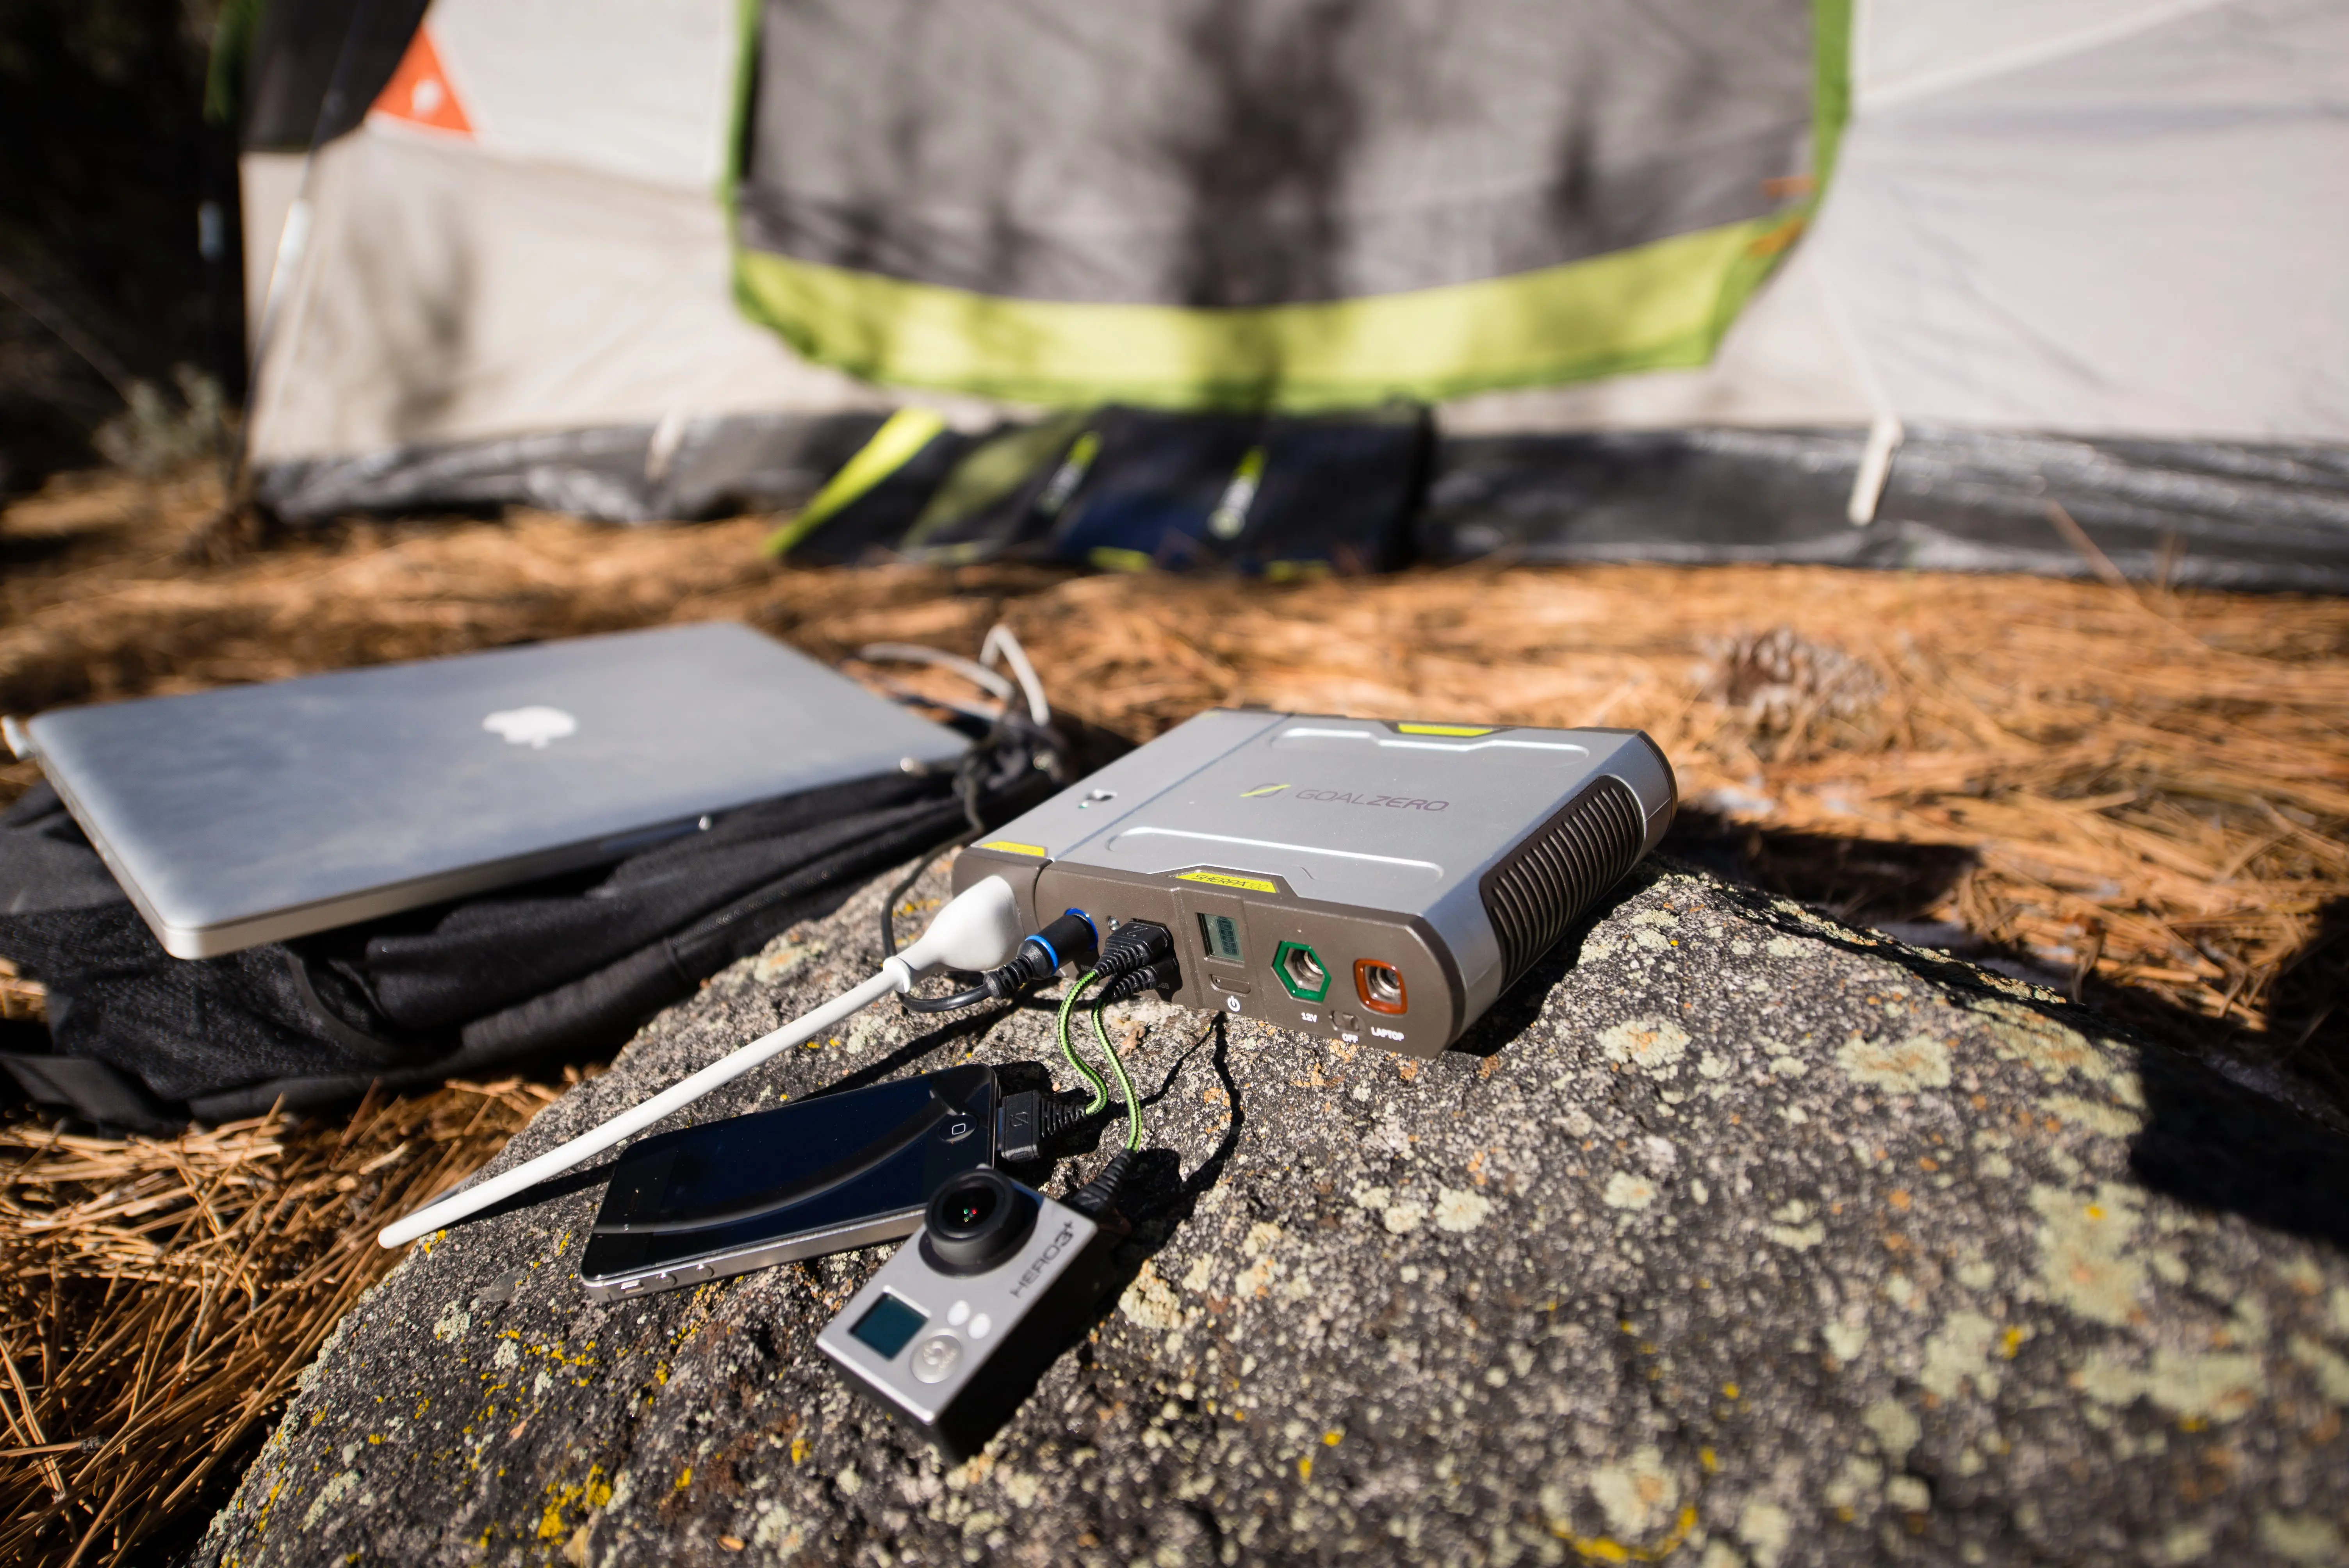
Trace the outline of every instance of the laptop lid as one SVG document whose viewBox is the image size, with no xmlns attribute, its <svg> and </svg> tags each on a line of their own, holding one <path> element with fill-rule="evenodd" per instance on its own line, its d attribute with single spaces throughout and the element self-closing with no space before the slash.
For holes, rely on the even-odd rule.
<svg viewBox="0 0 2349 1568">
<path fill-rule="evenodd" d="M 63 709 L 36 717 L 24 729 L 44 770 L 170 954 L 209 957 L 620 857 L 740 805 L 914 766 L 949 765 L 968 748 L 964 738 L 875 696 L 824 665 L 737 624 L 703 624 L 590 637 L 173 696 Z"/>
</svg>

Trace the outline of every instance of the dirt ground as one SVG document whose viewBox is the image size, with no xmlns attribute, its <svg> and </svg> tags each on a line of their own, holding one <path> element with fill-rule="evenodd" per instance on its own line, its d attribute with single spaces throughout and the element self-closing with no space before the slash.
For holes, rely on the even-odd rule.
<svg viewBox="0 0 2349 1568">
<path fill-rule="evenodd" d="M 16 713 L 671 621 L 736 617 L 828 659 L 883 638 L 971 652 L 999 619 L 1019 632 L 1057 707 L 1137 740 L 1216 703 L 1396 717 L 1642 727 L 1672 758 L 1686 807 L 1669 849 L 1933 944 L 2027 967 L 2323 1117 L 2349 1125 L 2349 1018 L 2333 1010 L 2349 977 L 2349 601 L 2135 591 L 2102 583 L 1775 568 L 1474 566 L 1284 584 L 1003 568 L 785 570 L 757 552 L 774 519 L 622 531 L 546 513 L 348 522 L 191 562 L 186 546 L 217 503 L 205 478 L 152 484 L 106 473 L 68 476 L 0 516 L 0 711 Z M 0 1312 L 8 1453 L 0 1480 L 0 1557 L 128 1562 L 201 1512 L 345 1301 L 388 1264 L 368 1235 L 422 1189 L 373 1178 L 370 1162 L 412 1136 L 452 1140 L 469 1171 L 552 1088 L 471 1085 L 372 1109 L 346 1125 L 263 1122 L 172 1140 L 75 1140 L 20 1112 L 0 1156 L 0 1229 L 10 1258 Z M 0 1016 L 37 1016 L 38 986 L 0 975 Z M 307 1283 L 274 1315 L 255 1277 Z M 14 796 L 38 775 L 24 762 L 0 770 L 0 795 Z"/>
</svg>

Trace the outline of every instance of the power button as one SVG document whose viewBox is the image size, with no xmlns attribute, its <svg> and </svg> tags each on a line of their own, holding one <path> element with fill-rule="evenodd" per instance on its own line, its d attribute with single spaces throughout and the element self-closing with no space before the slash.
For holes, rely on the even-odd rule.
<svg viewBox="0 0 2349 1568">
<path fill-rule="evenodd" d="M 960 1342 L 954 1335 L 940 1333 L 927 1338 L 916 1347 L 910 1358 L 910 1368 L 915 1380 L 926 1384 L 938 1384 L 953 1373 L 960 1359 L 962 1349 Z"/>
</svg>

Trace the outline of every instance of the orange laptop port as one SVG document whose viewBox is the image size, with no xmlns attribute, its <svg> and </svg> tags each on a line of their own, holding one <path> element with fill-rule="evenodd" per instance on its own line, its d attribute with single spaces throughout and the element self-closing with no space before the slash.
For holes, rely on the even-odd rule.
<svg viewBox="0 0 2349 1568">
<path fill-rule="evenodd" d="M 1374 1012 L 1392 1016 L 1404 1014 L 1408 1005 L 1404 984 L 1399 970 L 1392 965 L 1379 960 L 1362 959 L 1354 965 L 1358 995 L 1364 1006 Z"/>
</svg>

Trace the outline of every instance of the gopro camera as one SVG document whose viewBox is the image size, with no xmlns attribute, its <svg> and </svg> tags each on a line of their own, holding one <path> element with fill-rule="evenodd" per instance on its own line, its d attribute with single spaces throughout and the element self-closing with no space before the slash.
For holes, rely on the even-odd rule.
<svg viewBox="0 0 2349 1568">
<path fill-rule="evenodd" d="M 920 1233 L 885 1264 L 819 1336 L 818 1346 L 872 1397 L 926 1435 L 950 1460 L 967 1459 L 985 1445 L 1091 1314 L 1111 1281 L 1110 1254 L 1121 1232 L 987 1167 L 948 1180 L 930 1200 Z"/>
</svg>

